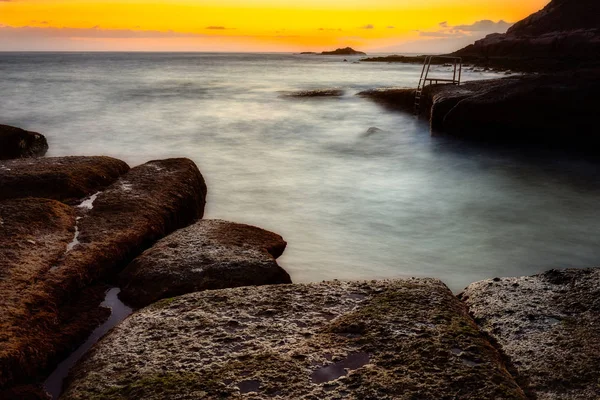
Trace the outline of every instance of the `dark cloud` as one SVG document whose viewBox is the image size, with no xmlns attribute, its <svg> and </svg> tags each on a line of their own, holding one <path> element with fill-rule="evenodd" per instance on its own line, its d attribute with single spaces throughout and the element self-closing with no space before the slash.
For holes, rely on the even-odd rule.
<svg viewBox="0 0 600 400">
<path fill-rule="evenodd" d="M 223 26 L 209 26 L 204 29 L 211 30 L 228 30 L 232 28 L 227 28 Z"/>
<path fill-rule="evenodd" d="M 446 21 L 442 21 L 444 22 L 440 22 L 438 25 L 443 28 L 447 28 L 448 26 L 448 22 Z"/>
<path fill-rule="evenodd" d="M 368 24 L 366 25 L 361 27 L 360 29 L 366 29 L 368 30 L 375 29 L 375 26 L 372 24 Z"/>
<path fill-rule="evenodd" d="M 387 26 L 387 29 L 395 29 L 395 26 Z"/>
</svg>

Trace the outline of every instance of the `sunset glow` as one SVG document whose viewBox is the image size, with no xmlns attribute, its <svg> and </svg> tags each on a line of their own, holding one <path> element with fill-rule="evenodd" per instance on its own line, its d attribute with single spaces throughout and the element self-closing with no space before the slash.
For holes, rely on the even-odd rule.
<svg viewBox="0 0 600 400">
<path fill-rule="evenodd" d="M 463 0 L 404 0 L 305 0 L 301 1 L 245 0 L 204 1 L 192 0 L 122 0 L 0 0 L 0 49 L 69 50 L 148 50 L 263 51 L 319 51 L 338 46 L 354 46 L 367 51 L 382 51 L 395 46 L 407 45 L 413 42 L 446 42 L 449 47 L 459 39 L 473 40 L 493 31 L 496 26 L 479 29 L 469 29 L 471 25 L 483 20 L 514 22 L 543 7 L 548 0 L 495 0 L 487 1 Z M 501 23 L 496 30 L 505 30 L 508 25 Z"/>
</svg>

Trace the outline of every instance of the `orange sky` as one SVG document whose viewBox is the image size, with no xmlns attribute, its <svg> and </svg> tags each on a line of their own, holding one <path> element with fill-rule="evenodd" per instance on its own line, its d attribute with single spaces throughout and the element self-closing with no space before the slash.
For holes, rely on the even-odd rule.
<svg viewBox="0 0 600 400">
<path fill-rule="evenodd" d="M 487 23 L 472 25 L 479 21 L 486 20 L 514 22 L 543 7 L 549 0 L 294 0 L 57 0 L 0 0 L 0 50 L 126 50 L 287 51 L 320 50 L 349 45 L 368 51 L 384 51 L 404 46 L 406 51 L 412 46 L 426 48 L 432 44 L 450 47 L 469 42 L 494 31 L 504 31 L 508 25 Z"/>
</svg>

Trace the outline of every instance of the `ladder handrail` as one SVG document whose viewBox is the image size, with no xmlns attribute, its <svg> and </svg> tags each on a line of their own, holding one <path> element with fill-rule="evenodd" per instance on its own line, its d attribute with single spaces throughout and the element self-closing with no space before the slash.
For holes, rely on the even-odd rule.
<svg viewBox="0 0 600 400">
<path fill-rule="evenodd" d="M 415 113 L 418 114 L 419 110 L 421 96 L 422 92 L 427 84 L 428 79 L 432 85 L 435 80 L 436 84 L 441 81 L 444 82 L 449 82 L 454 85 L 460 85 L 462 74 L 462 57 L 428 55 L 425 57 L 415 96 Z M 445 59 L 449 59 L 453 60 L 453 75 L 452 79 L 434 78 L 429 78 L 429 74 L 432 60 L 436 58 Z M 456 79 L 457 71 L 457 64 L 458 66 L 458 79 Z"/>
</svg>

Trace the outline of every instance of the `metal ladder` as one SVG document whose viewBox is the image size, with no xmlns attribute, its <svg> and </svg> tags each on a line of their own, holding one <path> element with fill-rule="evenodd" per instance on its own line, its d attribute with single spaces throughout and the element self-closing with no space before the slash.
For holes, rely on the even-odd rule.
<svg viewBox="0 0 600 400">
<path fill-rule="evenodd" d="M 460 85 L 462 72 L 462 58 L 458 57 L 444 56 L 426 56 L 424 62 L 415 95 L 415 102 L 414 111 L 417 116 L 420 110 L 420 104 L 423 91 L 428 81 L 430 85 L 439 83 L 440 82 L 444 82 L 447 84 Z M 431 64 L 433 59 L 439 59 L 448 59 L 453 61 L 453 75 L 452 79 L 438 78 L 430 78 L 429 75 Z"/>
</svg>

